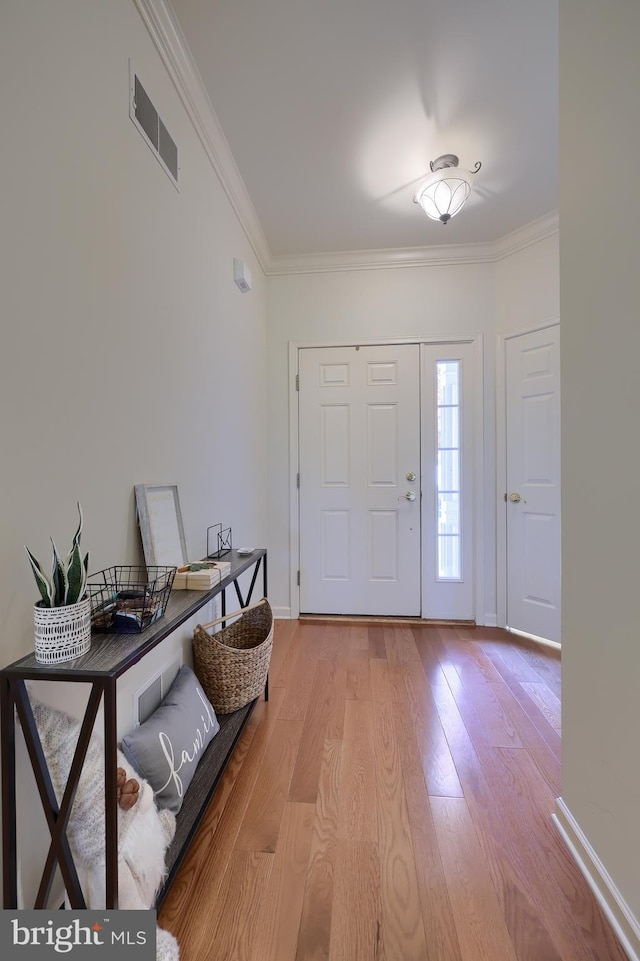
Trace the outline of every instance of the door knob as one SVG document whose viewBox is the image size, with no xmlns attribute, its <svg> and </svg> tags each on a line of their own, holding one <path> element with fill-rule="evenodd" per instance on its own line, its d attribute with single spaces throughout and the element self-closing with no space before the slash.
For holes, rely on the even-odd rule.
<svg viewBox="0 0 640 961">
<path fill-rule="evenodd" d="M 516 492 L 509 494 L 509 500 L 514 503 L 519 503 L 522 499 L 520 494 Z"/>
<path fill-rule="evenodd" d="M 400 495 L 402 496 L 397 499 L 403 499 L 403 498 L 409 501 L 414 501 L 416 498 L 416 492 L 410 490 L 405 493 L 406 494 Z"/>
</svg>

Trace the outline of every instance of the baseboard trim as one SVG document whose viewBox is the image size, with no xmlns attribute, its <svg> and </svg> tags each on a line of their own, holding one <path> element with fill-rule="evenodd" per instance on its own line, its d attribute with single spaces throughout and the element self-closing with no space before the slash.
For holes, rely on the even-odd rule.
<svg viewBox="0 0 640 961">
<path fill-rule="evenodd" d="M 365 625 L 395 627 L 407 626 L 422 627 L 452 627 L 475 628 L 475 621 L 469 620 L 438 619 L 414 617 L 371 615 L 310 614 L 299 614 L 299 620 L 304 623 L 321 624 L 329 625 L 338 623 L 347 626 L 361 626 Z"/>
<path fill-rule="evenodd" d="M 291 619 L 291 611 L 290 607 L 286 606 L 282 606 L 278 607 L 273 606 L 272 608 L 274 619 Z"/>
<path fill-rule="evenodd" d="M 585 835 L 562 798 L 557 798 L 556 803 L 556 812 L 551 818 L 585 878 L 612 927 L 622 946 L 631 961 L 640 961 L 640 924 L 630 909 Z"/>
<path fill-rule="evenodd" d="M 531 641 L 536 644 L 544 646 L 557 651 L 561 651 L 562 646 L 560 642 L 527 632 L 515 629 L 507 626 L 505 630 L 514 635 L 525 639 Z"/>
</svg>

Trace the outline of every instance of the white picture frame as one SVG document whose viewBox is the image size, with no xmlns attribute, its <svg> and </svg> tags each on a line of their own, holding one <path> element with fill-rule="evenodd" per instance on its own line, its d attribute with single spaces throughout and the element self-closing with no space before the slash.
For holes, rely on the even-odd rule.
<svg viewBox="0 0 640 961">
<path fill-rule="evenodd" d="M 143 547 L 146 566 L 182 566 L 189 563 L 177 485 L 167 484 L 145 485 L 135 485 L 136 506 Z"/>
</svg>

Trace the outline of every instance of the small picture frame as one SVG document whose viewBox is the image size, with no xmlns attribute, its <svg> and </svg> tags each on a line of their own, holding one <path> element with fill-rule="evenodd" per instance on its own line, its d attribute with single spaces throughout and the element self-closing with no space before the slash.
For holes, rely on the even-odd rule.
<svg viewBox="0 0 640 961">
<path fill-rule="evenodd" d="M 146 566 L 182 566 L 189 563 L 177 485 L 159 484 L 157 485 L 135 485 L 136 506 L 143 547 Z"/>
</svg>

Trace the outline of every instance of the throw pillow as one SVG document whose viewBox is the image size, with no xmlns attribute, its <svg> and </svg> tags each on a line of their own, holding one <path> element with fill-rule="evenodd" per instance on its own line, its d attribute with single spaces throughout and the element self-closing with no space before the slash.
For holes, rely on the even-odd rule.
<svg viewBox="0 0 640 961">
<path fill-rule="evenodd" d="M 200 759 L 209 743 L 219 730 L 220 726 L 212 706 L 203 691 L 193 671 L 188 666 L 182 665 L 168 693 L 156 711 L 142 724 L 129 735 L 122 739 L 122 751 L 133 766 L 152 786 L 157 806 L 177 814 Z"/>
</svg>

